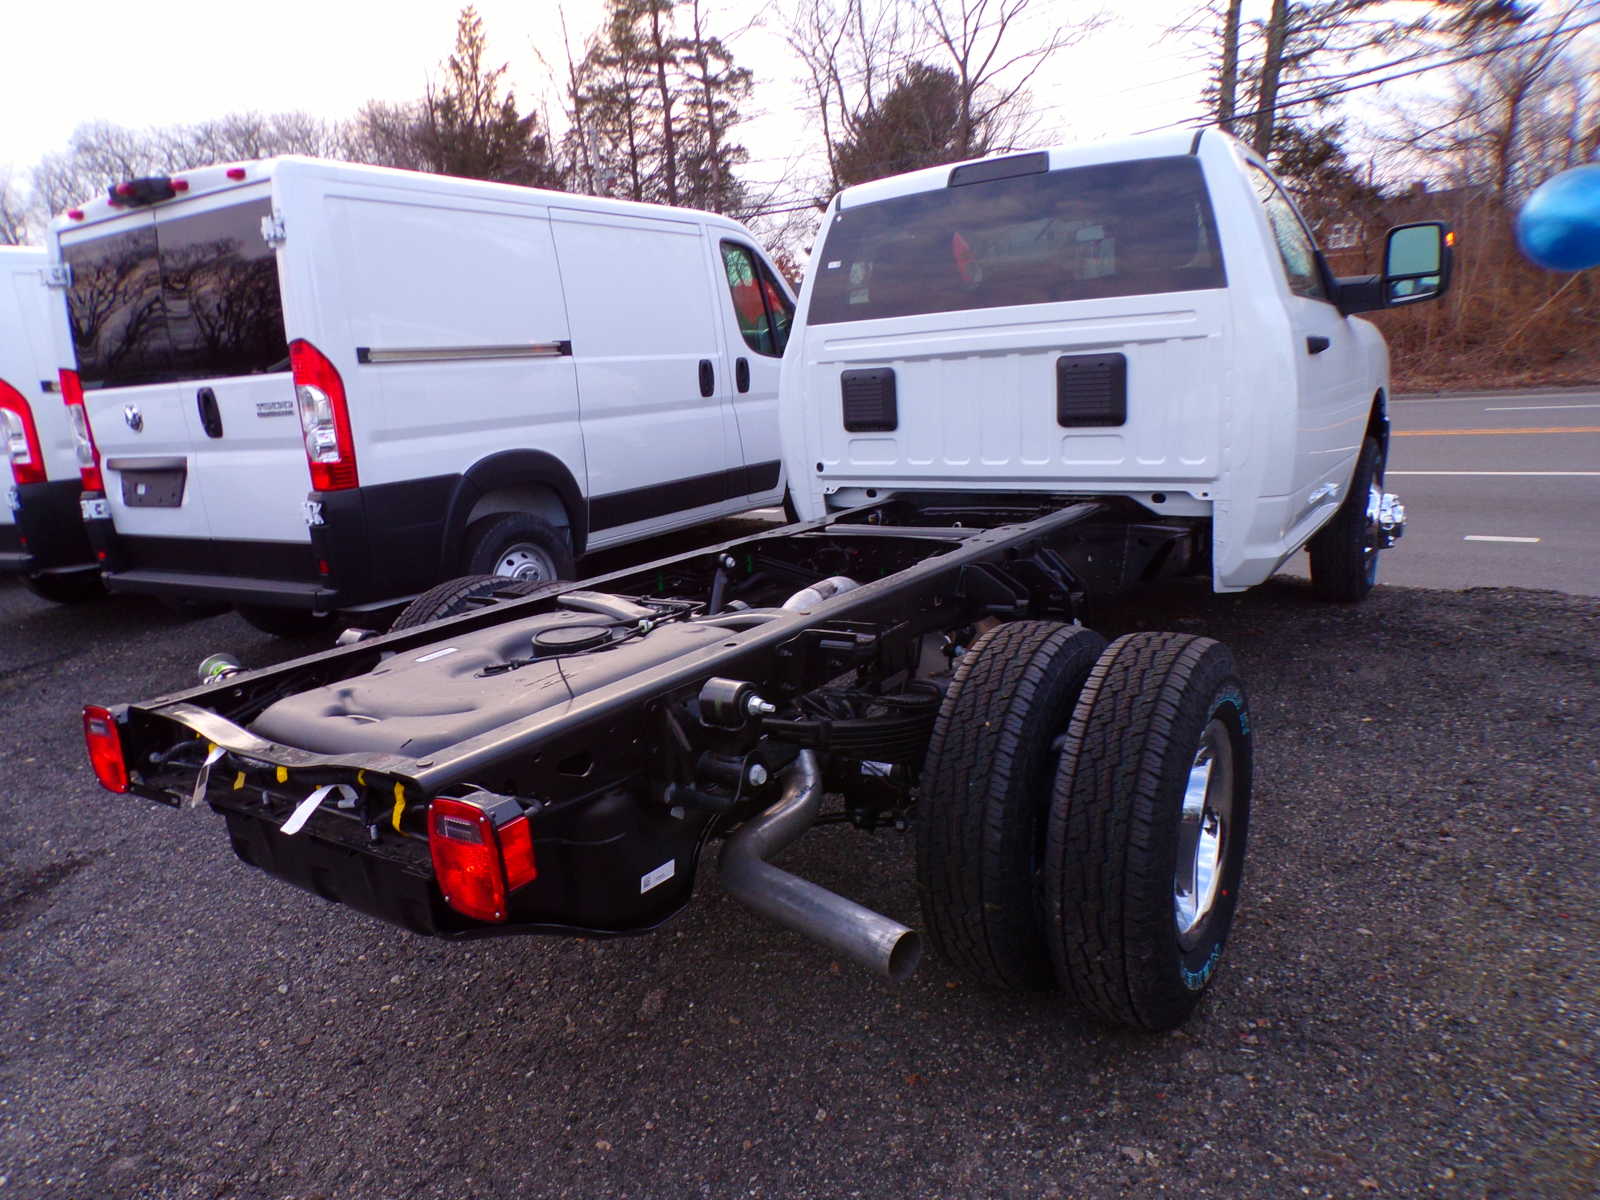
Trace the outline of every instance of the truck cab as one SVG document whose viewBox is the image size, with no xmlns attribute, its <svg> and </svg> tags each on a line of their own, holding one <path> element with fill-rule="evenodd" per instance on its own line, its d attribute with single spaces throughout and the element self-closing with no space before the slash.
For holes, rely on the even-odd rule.
<svg viewBox="0 0 1600 1200">
<path fill-rule="evenodd" d="M 1350 503 L 1362 511 L 1355 535 L 1372 543 L 1345 579 L 1323 554 L 1322 584 L 1337 594 L 1370 588 L 1378 549 L 1398 536 L 1404 510 L 1380 488 L 1388 435 L 1389 364 L 1383 337 L 1357 311 L 1438 296 L 1449 278 L 1443 229 L 1430 225 L 1402 230 L 1392 272 L 1383 279 L 1335 279 L 1287 192 L 1255 152 L 1221 131 L 1207 129 L 1041 151 L 920 171 L 846 189 L 830 205 L 803 293 L 783 380 L 782 417 L 791 490 L 801 515 L 816 516 L 885 495 L 951 491 L 1060 492 L 1118 500 L 1196 533 L 1191 564 L 1209 573 L 1216 591 L 1235 591 L 1262 582 Z M 1432 261 L 1401 261 L 1417 241 L 1432 234 Z"/>
</svg>

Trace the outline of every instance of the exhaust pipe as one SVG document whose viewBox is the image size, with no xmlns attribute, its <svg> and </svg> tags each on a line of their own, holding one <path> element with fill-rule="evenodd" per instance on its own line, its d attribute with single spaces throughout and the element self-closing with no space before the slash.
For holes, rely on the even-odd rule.
<svg viewBox="0 0 1600 1200">
<path fill-rule="evenodd" d="M 823 797 L 821 773 L 813 750 L 803 750 L 785 773 L 782 796 L 772 807 L 748 821 L 725 842 L 719 860 L 721 883 L 736 899 L 764 915 L 831 948 L 893 982 L 903 982 L 917 967 L 922 952 L 921 937 L 915 930 L 770 864 L 766 860 L 793 842 L 813 824 Z"/>
</svg>

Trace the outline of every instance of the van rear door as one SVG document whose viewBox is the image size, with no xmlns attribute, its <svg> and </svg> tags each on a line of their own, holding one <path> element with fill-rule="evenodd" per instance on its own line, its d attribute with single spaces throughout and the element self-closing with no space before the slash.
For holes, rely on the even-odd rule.
<svg viewBox="0 0 1600 1200">
<path fill-rule="evenodd" d="M 264 238 L 261 221 L 272 211 L 267 185 L 201 197 L 62 236 L 62 257 L 72 269 L 69 312 L 85 401 L 101 456 L 111 514 L 129 566 L 242 575 L 294 575 L 311 562 L 302 505 L 308 482 L 290 374 L 275 254 Z M 282 563 L 263 560 L 261 543 L 293 543 Z"/>
<path fill-rule="evenodd" d="M 176 400 L 192 432 L 188 489 L 204 503 L 212 540 L 309 543 L 302 504 L 310 483 L 291 377 L 275 250 L 264 240 L 263 221 L 271 216 L 271 199 L 264 186 L 246 199 L 231 191 L 156 212 L 156 223 Z"/>
<path fill-rule="evenodd" d="M 101 455 L 108 500 L 118 533 L 131 538 L 203 539 L 209 535 L 209 523 L 202 500 L 187 486 L 189 457 L 196 434 L 170 378 L 170 352 L 154 216 L 146 210 L 78 231 L 62 231 L 61 254 L 72 275 L 68 298 L 69 321 L 86 411 Z"/>
</svg>

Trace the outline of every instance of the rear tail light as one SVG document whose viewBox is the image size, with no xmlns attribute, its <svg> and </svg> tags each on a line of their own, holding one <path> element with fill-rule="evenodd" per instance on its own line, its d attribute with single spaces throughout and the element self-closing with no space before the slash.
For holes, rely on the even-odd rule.
<svg viewBox="0 0 1600 1200">
<path fill-rule="evenodd" d="M 334 491 L 358 487 L 358 476 L 346 397 L 341 378 L 331 362 L 308 341 L 297 339 L 290 344 L 291 371 L 313 488 L 317 491 Z"/>
<path fill-rule="evenodd" d="M 20 485 L 44 482 L 46 477 L 37 429 L 29 404 L 23 395 L 4 381 L 0 381 L 0 448 L 7 456 L 15 483 Z"/>
<path fill-rule="evenodd" d="M 518 804 L 509 798 L 482 796 L 470 799 L 434 798 L 429 809 L 429 842 L 436 880 L 447 903 L 460 914 L 484 922 L 504 922 L 508 915 L 507 895 L 537 878 L 530 823 Z"/>
<path fill-rule="evenodd" d="M 129 779 L 117 722 L 109 710 L 96 706 L 85 706 L 83 710 L 84 735 L 89 758 L 96 776 L 102 786 L 115 793 L 128 793 Z"/>
<path fill-rule="evenodd" d="M 79 374 L 74 370 L 61 369 L 60 374 L 60 388 L 72 427 L 76 446 L 76 454 L 85 491 L 104 492 L 100 458 L 87 417 Z"/>
</svg>

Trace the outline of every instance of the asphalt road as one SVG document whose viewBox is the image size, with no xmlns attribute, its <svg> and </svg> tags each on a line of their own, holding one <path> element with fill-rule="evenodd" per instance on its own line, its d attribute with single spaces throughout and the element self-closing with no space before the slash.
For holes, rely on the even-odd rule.
<svg viewBox="0 0 1600 1200">
<path fill-rule="evenodd" d="M 185 623 L 152 604 L 124 599 L 66 611 L 0 583 L 0 1200 L 627 1197 L 1593 1196 L 1600 1188 L 1600 912 L 1600 744 L 1600 601 L 1534 591 L 1441 592 L 1382 587 L 1360 607 L 1320 606 L 1299 581 L 1280 580 L 1239 597 L 1171 587 L 1119 611 L 1121 626 L 1205 630 L 1234 646 L 1251 691 L 1259 760 L 1251 851 L 1234 939 L 1214 988 L 1185 1029 L 1159 1038 L 1105 1032 L 1048 998 L 970 988 L 935 960 L 899 989 L 882 984 L 726 899 L 706 867 L 692 908 L 656 935 L 612 942 L 533 939 L 450 945 L 399 932 L 271 880 L 234 860 L 214 814 L 178 811 L 98 791 L 83 761 L 78 705 L 141 698 L 185 684 L 203 653 L 229 648 L 255 666 L 314 646 L 272 642 L 230 616 Z M 829 828 L 802 839 L 784 865 L 905 920 L 918 921 L 907 838 Z"/>
<path fill-rule="evenodd" d="M 1392 437 L 1387 485 L 1405 501 L 1408 526 L 1403 540 L 1381 560 L 1381 578 L 1392 583 L 1426 587 L 1519 586 L 1554 589 L 1577 595 L 1600 595 L 1600 391 L 1564 391 L 1398 398 L 1392 406 Z M 1303 554 L 1289 570 L 1305 575 Z"/>
</svg>

